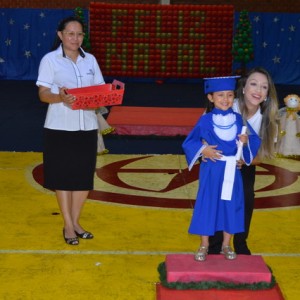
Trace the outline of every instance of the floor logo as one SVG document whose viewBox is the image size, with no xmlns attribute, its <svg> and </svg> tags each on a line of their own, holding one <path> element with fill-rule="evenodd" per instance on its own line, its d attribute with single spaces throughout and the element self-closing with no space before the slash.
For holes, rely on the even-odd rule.
<svg viewBox="0 0 300 300">
<path fill-rule="evenodd" d="M 194 199 L 176 198 L 170 196 L 170 194 L 185 188 L 187 184 L 190 184 L 198 181 L 198 167 L 194 167 L 190 173 L 187 168 L 182 170 L 177 169 L 153 168 L 130 168 L 131 164 L 141 160 L 153 159 L 153 156 L 142 156 L 118 161 L 104 165 L 96 170 L 96 186 L 109 186 L 114 188 L 101 188 L 92 190 L 89 195 L 90 199 L 122 204 L 144 206 L 172 208 L 193 208 L 194 204 Z M 260 164 L 259 169 L 256 174 L 256 181 L 266 182 L 266 184 L 260 184 L 262 187 L 256 190 L 256 195 L 255 208 L 269 208 L 295 206 L 300 206 L 300 187 L 295 188 L 300 172 L 294 172 L 287 169 L 269 164 Z M 135 184 L 134 178 L 138 178 L 146 174 L 148 175 L 155 174 L 155 178 L 159 178 L 156 176 L 172 175 L 170 180 L 164 188 L 154 190 L 139 183 Z M 33 177 L 39 184 L 43 184 L 43 165 L 39 165 L 33 171 Z M 130 184 L 121 179 L 122 175 L 129 176 L 133 179 Z M 265 175 L 270 179 L 264 181 Z M 156 186 L 155 179 L 153 182 L 153 186 Z M 282 192 L 287 189 L 289 192 Z"/>
</svg>

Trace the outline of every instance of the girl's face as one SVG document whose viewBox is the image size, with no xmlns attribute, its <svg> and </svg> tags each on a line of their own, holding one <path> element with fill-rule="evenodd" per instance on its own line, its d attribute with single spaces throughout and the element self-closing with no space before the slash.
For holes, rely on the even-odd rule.
<svg viewBox="0 0 300 300">
<path fill-rule="evenodd" d="M 269 89 L 269 85 L 268 81 L 267 76 L 261 73 L 257 72 L 255 72 L 249 76 L 246 82 L 245 86 L 243 90 L 244 95 L 245 103 L 248 108 L 258 107 L 260 103 L 261 103 L 266 100 L 268 93 Z"/>
<path fill-rule="evenodd" d="M 83 29 L 80 23 L 75 21 L 70 21 L 72 22 L 67 23 L 65 29 L 61 31 L 58 32 L 58 36 L 59 36 L 64 46 L 64 50 L 68 52 L 69 51 L 78 51 L 78 48 L 82 47 L 81 46 L 83 41 L 84 35 Z"/>
<path fill-rule="evenodd" d="M 225 111 L 232 107 L 234 99 L 234 91 L 220 91 L 216 92 L 211 93 L 213 94 L 208 94 L 208 97 L 209 101 L 213 103 L 215 108 Z"/>
</svg>

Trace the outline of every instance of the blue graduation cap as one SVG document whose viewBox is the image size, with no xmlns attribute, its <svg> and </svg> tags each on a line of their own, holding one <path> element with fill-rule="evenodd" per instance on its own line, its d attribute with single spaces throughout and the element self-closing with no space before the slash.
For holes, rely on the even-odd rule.
<svg viewBox="0 0 300 300">
<path fill-rule="evenodd" d="M 241 76 L 229 76 L 225 77 L 218 77 L 208 78 L 204 78 L 204 90 L 205 94 L 221 91 L 235 90 L 236 84 L 236 79 L 240 77 Z"/>
</svg>

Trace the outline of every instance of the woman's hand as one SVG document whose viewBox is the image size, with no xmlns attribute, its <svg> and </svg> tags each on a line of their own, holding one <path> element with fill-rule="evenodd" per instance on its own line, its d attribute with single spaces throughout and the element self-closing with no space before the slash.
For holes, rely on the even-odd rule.
<svg viewBox="0 0 300 300">
<path fill-rule="evenodd" d="M 217 145 L 208 145 L 203 149 L 202 154 L 202 160 L 203 162 L 207 162 L 207 159 L 209 159 L 214 162 L 218 159 L 222 157 L 222 152 L 221 150 L 217 150 Z"/>
<path fill-rule="evenodd" d="M 240 159 L 241 160 L 237 160 L 237 168 L 240 169 L 241 169 L 244 164 L 245 164 L 244 160 Z"/>
<path fill-rule="evenodd" d="M 76 97 L 74 95 L 70 94 L 67 93 L 67 89 L 64 87 L 63 87 L 59 89 L 59 95 L 62 102 L 67 105 L 70 106 L 73 104 L 76 99 Z"/>
<path fill-rule="evenodd" d="M 41 101 L 43 102 L 52 104 L 53 103 L 58 103 L 62 102 L 69 106 L 72 105 L 76 98 L 74 95 L 68 94 L 66 92 L 67 88 L 63 87 L 59 89 L 59 94 L 53 93 L 52 93 L 50 88 L 42 86 L 39 86 L 39 96 Z"/>
<path fill-rule="evenodd" d="M 257 157 L 256 157 L 252 160 L 251 165 L 257 165 L 261 163 L 260 159 Z M 240 159 L 241 160 L 237 160 L 237 168 L 240 169 L 241 169 L 244 164 L 245 164 L 244 160 Z"/>
</svg>

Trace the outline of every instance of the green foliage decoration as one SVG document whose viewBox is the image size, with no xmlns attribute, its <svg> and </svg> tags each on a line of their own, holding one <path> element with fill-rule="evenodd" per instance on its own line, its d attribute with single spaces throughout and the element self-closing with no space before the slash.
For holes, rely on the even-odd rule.
<svg viewBox="0 0 300 300">
<path fill-rule="evenodd" d="M 89 38 L 89 33 L 88 26 L 85 19 L 83 9 L 79 7 L 76 7 L 74 11 L 75 16 L 80 19 L 84 23 L 85 31 L 85 35 L 83 41 L 82 46 L 84 50 L 89 51 L 91 50 L 91 46 Z"/>
<path fill-rule="evenodd" d="M 242 64 L 246 64 L 249 62 L 254 59 L 254 52 L 252 34 L 252 28 L 248 12 L 244 10 L 240 12 L 239 19 L 233 39 L 233 45 L 232 50 L 234 61 L 244 63 Z"/>
</svg>

